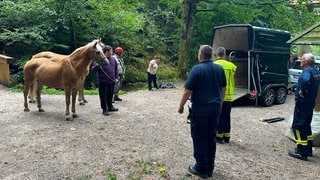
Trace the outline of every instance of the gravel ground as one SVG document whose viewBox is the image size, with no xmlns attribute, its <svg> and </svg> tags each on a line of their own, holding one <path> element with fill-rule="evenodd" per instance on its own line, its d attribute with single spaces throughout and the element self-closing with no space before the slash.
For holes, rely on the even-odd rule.
<svg viewBox="0 0 320 180">
<path fill-rule="evenodd" d="M 189 126 L 186 122 L 186 113 L 179 115 L 177 111 L 183 88 L 179 85 L 173 89 L 161 89 L 153 91 L 137 91 L 122 95 L 123 101 L 114 103 L 120 110 L 108 116 L 102 116 L 98 95 L 85 96 L 89 102 L 84 106 L 76 106 L 77 113 L 80 117 L 72 121 L 66 121 L 64 116 L 65 106 L 64 95 L 42 95 L 43 108 L 47 111 L 43 113 L 38 112 L 35 104 L 30 105 L 31 112 L 23 112 L 23 93 L 15 93 L 0 85 L 0 133 L 0 179 L 120 179 L 142 179 L 146 180 L 157 179 L 196 179 L 187 172 L 188 165 L 194 163 Z M 255 107 L 251 105 L 242 105 L 232 108 L 232 131 L 230 144 L 217 144 L 216 167 L 212 179 L 310 179 L 320 179 L 320 148 L 314 148 L 314 155 L 307 162 L 288 157 L 287 151 L 295 147 L 294 143 L 284 135 L 288 125 L 287 119 L 293 113 L 293 95 L 289 95 L 286 103 L 282 105 L 275 105 L 271 107 Z M 260 120 L 275 117 L 285 117 L 284 121 L 273 123 L 265 123 Z"/>
</svg>

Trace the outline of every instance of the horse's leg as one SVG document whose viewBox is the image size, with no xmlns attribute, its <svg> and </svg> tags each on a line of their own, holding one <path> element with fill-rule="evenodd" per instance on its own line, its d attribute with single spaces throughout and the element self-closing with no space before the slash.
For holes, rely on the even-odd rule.
<svg viewBox="0 0 320 180">
<path fill-rule="evenodd" d="M 66 88 L 65 86 L 65 94 L 66 108 L 66 119 L 67 121 L 72 120 L 72 116 L 71 118 L 70 113 L 69 109 L 70 103 L 71 90 L 70 88 Z"/>
<path fill-rule="evenodd" d="M 82 82 L 81 89 L 81 94 L 83 102 L 83 103 L 87 103 L 89 102 L 85 99 L 84 95 L 84 91 L 85 77 Z"/>
<path fill-rule="evenodd" d="M 73 113 L 72 117 L 74 118 L 78 118 L 79 117 L 76 113 L 75 106 L 76 100 L 78 89 L 74 89 L 73 91 L 72 89 L 72 113 Z"/>
<path fill-rule="evenodd" d="M 78 94 L 79 92 L 78 96 L 78 100 L 80 105 L 84 105 L 82 102 L 81 89 L 80 87 Z"/>
<path fill-rule="evenodd" d="M 30 85 L 30 83 L 26 82 L 26 81 L 25 79 L 24 88 L 24 92 L 23 90 L 24 96 L 24 108 L 25 106 L 24 110 L 25 112 L 29 112 L 30 110 L 28 106 L 28 100 L 27 99 L 29 91 Z"/>
<path fill-rule="evenodd" d="M 29 90 L 29 103 L 35 103 L 36 102 L 35 98 L 37 83 L 37 81 L 34 81 L 33 85 L 32 83 Z"/>
<path fill-rule="evenodd" d="M 85 100 L 84 95 L 84 86 L 85 78 L 83 80 L 82 79 L 80 84 L 79 88 L 80 86 L 79 91 L 78 100 L 80 105 L 85 105 L 86 102 L 87 104 L 87 100 Z"/>
<path fill-rule="evenodd" d="M 83 88 L 82 87 L 77 91 L 79 91 L 78 94 L 79 92 L 78 97 L 79 105 L 85 105 L 83 92 Z"/>
<path fill-rule="evenodd" d="M 37 103 L 38 111 L 41 112 L 45 112 L 43 108 L 42 110 L 41 97 L 41 93 L 43 86 L 43 85 L 38 83 L 34 85 L 37 85 L 35 86 L 36 90 L 36 95 Z"/>
</svg>

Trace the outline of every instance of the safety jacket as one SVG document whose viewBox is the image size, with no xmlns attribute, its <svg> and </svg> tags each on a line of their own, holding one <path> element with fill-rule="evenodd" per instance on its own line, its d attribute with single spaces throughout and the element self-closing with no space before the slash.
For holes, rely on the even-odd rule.
<svg viewBox="0 0 320 180">
<path fill-rule="evenodd" d="M 214 63 L 218 64 L 223 67 L 225 73 L 226 79 L 227 84 L 226 89 L 224 101 L 232 101 L 234 96 L 235 90 L 235 84 L 234 77 L 237 67 L 236 65 L 235 65 L 231 62 L 227 60 L 223 59 L 218 59 L 214 61 Z"/>
</svg>

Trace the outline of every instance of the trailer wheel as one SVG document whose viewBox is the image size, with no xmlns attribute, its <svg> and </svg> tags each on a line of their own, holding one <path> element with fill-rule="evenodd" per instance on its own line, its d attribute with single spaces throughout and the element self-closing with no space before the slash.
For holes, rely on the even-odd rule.
<svg viewBox="0 0 320 180">
<path fill-rule="evenodd" d="M 276 95 L 275 104 L 283 104 L 286 100 L 287 94 L 287 90 L 284 88 L 283 87 L 279 88 L 276 92 Z"/>
<path fill-rule="evenodd" d="M 263 106 L 267 107 L 273 105 L 273 104 L 275 101 L 275 93 L 273 89 L 267 88 L 269 89 L 267 89 L 264 91 L 263 92 L 259 99 L 260 105 Z"/>
</svg>

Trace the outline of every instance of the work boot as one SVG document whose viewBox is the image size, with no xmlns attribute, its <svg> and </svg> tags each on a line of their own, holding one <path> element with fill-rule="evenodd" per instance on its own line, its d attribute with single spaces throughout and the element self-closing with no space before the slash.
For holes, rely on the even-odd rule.
<svg viewBox="0 0 320 180">
<path fill-rule="evenodd" d="M 104 116 L 108 116 L 109 114 L 107 110 L 103 109 L 102 115 L 103 114 Z"/>
<path fill-rule="evenodd" d="M 230 137 L 224 137 L 224 141 L 225 143 L 229 143 L 230 141 Z"/>
<path fill-rule="evenodd" d="M 122 101 L 122 99 L 118 97 L 120 96 L 116 95 L 114 97 L 114 101 Z"/>
<path fill-rule="evenodd" d="M 223 138 L 216 137 L 216 142 L 220 144 L 224 144 Z"/>
<path fill-rule="evenodd" d="M 307 156 L 305 156 L 299 153 L 297 149 L 293 150 L 290 150 L 288 153 L 289 156 L 302 160 L 307 161 Z"/>
<path fill-rule="evenodd" d="M 108 107 L 108 111 L 111 111 L 109 112 L 114 111 L 118 111 L 118 108 L 116 108 L 113 106 L 109 108 Z"/>
<path fill-rule="evenodd" d="M 196 166 L 192 165 L 191 164 L 188 168 L 188 170 L 191 174 L 199 176 L 201 179 L 208 179 L 208 175 L 206 174 L 202 174 L 197 170 Z"/>
</svg>

